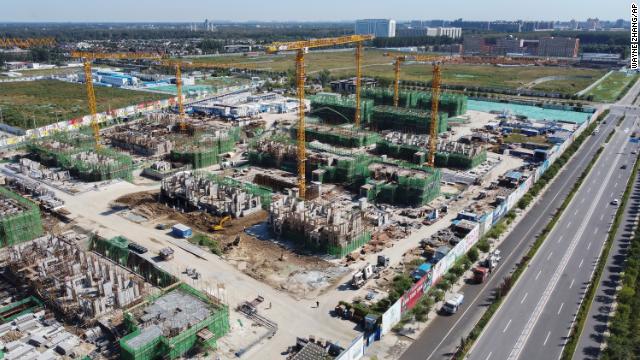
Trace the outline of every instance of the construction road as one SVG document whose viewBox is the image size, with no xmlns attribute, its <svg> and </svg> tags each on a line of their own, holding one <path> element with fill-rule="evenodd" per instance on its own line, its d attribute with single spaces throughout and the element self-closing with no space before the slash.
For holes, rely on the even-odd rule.
<svg viewBox="0 0 640 360">
<path fill-rule="evenodd" d="M 637 129 L 638 116 L 628 114 L 607 145 L 591 171 L 531 262 L 482 333 L 469 354 L 469 359 L 556 359 L 560 357 L 568 335 L 600 254 L 617 207 L 611 203 L 613 199 L 621 199 L 637 155 L 631 153 L 638 150 L 638 145 L 628 142 L 632 130 Z M 608 135 L 610 126 L 616 123 L 621 116 L 614 113 L 606 117 L 607 127 L 601 131 Z"/>
</svg>

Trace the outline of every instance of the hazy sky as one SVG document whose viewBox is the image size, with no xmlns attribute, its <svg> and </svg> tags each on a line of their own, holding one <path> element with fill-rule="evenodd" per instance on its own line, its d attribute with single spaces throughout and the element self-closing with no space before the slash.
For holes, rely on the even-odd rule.
<svg viewBox="0 0 640 360">
<path fill-rule="evenodd" d="M 275 21 L 296 20 L 303 21 L 326 20 L 336 21 L 363 18 L 392 18 L 400 20 L 421 19 L 451 19 L 460 18 L 472 20 L 514 19 L 567 20 L 574 19 L 583 20 L 589 17 L 597 17 L 604 20 L 629 19 L 629 0 L 436 0 L 233 0 L 229 1 L 211 0 L 2 0 L 0 7 L 0 21 L 6 21 L 115 22 L 140 21 L 144 22 L 161 21 L 175 22 L 190 21 L 201 21 L 205 19 L 242 21 L 253 20 Z"/>
</svg>

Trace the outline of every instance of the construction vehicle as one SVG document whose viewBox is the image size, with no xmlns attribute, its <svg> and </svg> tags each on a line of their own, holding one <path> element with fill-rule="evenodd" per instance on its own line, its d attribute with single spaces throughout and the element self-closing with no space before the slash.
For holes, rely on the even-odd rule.
<svg viewBox="0 0 640 360">
<path fill-rule="evenodd" d="M 451 295 L 451 296 L 447 298 L 444 304 L 441 308 L 443 312 L 450 314 L 455 314 L 459 309 L 463 303 L 464 297 L 464 295 L 460 293 L 455 293 Z"/>
<path fill-rule="evenodd" d="M 367 281 L 373 277 L 374 271 L 372 264 L 367 264 L 362 268 L 355 272 L 352 277 L 351 284 L 352 288 L 358 289 L 362 287 Z"/>
<path fill-rule="evenodd" d="M 159 251 L 159 255 L 161 259 L 167 261 L 173 259 L 174 255 L 174 250 L 170 247 L 165 247 Z"/>
<path fill-rule="evenodd" d="M 388 267 L 390 262 L 390 258 L 388 256 L 382 255 L 378 255 L 377 260 L 377 266 L 380 268 L 384 268 Z"/>
<path fill-rule="evenodd" d="M 305 200 L 306 192 L 305 163 L 306 159 L 305 134 L 305 104 L 304 100 L 305 70 L 304 57 L 310 48 L 330 47 L 334 46 L 350 44 L 356 44 L 356 87 L 355 91 L 356 99 L 356 107 L 354 123 L 357 129 L 360 125 L 360 88 L 362 45 L 364 41 L 373 40 L 373 35 L 351 35 L 342 37 L 326 38 L 289 42 L 277 42 L 270 45 L 266 51 L 269 54 L 273 54 L 283 51 L 296 51 L 296 76 L 297 94 L 299 106 L 298 114 L 297 135 L 298 188 L 299 192 L 298 196 Z"/>
<path fill-rule="evenodd" d="M 224 224 L 231 220 L 231 216 L 227 215 L 228 216 L 224 216 L 216 225 L 212 225 L 211 228 L 212 231 L 220 231 L 224 230 Z"/>
<path fill-rule="evenodd" d="M 479 266 L 473 269 L 473 278 L 475 283 L 480 284 L 485 282 L 489 275 L 489 269 L 485 267 Z"/>
</svg>

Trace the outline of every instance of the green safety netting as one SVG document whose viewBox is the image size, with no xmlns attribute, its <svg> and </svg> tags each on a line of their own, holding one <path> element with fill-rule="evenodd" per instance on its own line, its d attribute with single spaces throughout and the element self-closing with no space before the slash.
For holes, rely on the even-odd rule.
<svg viewBox="0 0 640 360">
<path fill-rule="evenodd" d="M 398 108 L 392 106 L 382 105 L 380 106 L 375 106 L 371 118 L 371 127 L 380 130 L 386 130 L 386 129 L 427 134 L 429 132 L 431 121 L 431 112 L 416 109 Z M 437 131 L 440 133 L 447 131 L 448 121 L 447 123 L 448 115 L 444 112 L 439 112 Z"/>
<path fill-rule="evenodd" d="M 235 145 L 240 139 L 240 131 L 239 127 L 233 127 L 227 131 L 224 135 L 214 137 L 210 137 L 209 134 L 196 132 L 192 141 L 182 143 L 175 149 L 171 151 L 170 156 L 172 161 L 189 164 L 195 169 L 198 169 L 220 163 L 220 155 L 235 150 Z"/>
<path fill-rule="evenodd" d="M 20 316 L 28 313 L 32 313 L 43 308 L 43 303 L 37 298 L 33 296 L 30 296 L 26 298 L 19 301 L 13 302 L 7 305 L 0 308 L 0 325 L 11 321 Z"/>
<path fill-rule="evenodd" d="M 181 291 L 189 294 L 208 304 L 211 311 L 209 315 L 198 323 L 173 337 L 169 337 L 162 334 L 135 347 L 130 345 L 130 340 L 140 335 L 141 330 L 135 317 L 128 311 L 124 317 L 125 326 L 131 333 L 120 339 L 121 354 L 120 358 L 124 360 L 176 359 L 182 356 L 197 345 L 204 348 L 215 349 L 217 340 L 225 335 L 230 330 L 228 306 L 214 302 L 208 296 L 185 284 L 181 283 L 176 287 L 166 291 L 159 295 L 150 297 L 146 302 L 137 306 L 148 306 L 161 296 L 173 291 Z M 213 336 L 205 340 L 201 340 L 197 333 L 204 329 L 209 330 Z"/>
<path fill-rule="evenodd" d="M 132 180 L 133 161 L 130 156 L 102 147 L 96 150 L 93 144 L 89 143 L 78 143 L 73 141 L 69 143 L 60 142 L 71 146 L 65 148 L 55 149 L 45 146 L 49 139 L 40 141 L 32 142 L 27 145 L 28 150 L 41 162 L 49 166 L 58 167 L 67 170 L 73 176 L 89 182 L 117 179 Z M 102 160 L 99 164 L 85 160 L 81 158 L 81 153 L 91 154 L 96 153 Z"/>
<path fill-rule="evenodd" d="M 0 198 L 13 199 L 22 207 L 22 211 L 14 214 L 6 215 L 0 217 L 0 247 L 12 246 L 17 244 L 35 239 L 43 234 L 43 230 L 40 210 L 36 204 L 9 190 L 0 186 Z"/>
<path fill-rule="evenodd" d="M 323 127 L 308 125 L 305 129 L 305 136 L 307 143 L 315 140 L 324 143 L 342 147 L 359 147 L 371 145 L 377 141 L 380 137 L 379 133 L 361 130 L 354 130 L 337 127 Z M 297 136 L 297 126 L 291 128 L 291 136 L 294 140 Z"/>
<path fill-rule="evenodd" d="M 401 90 L 399 93 L 399 107 L 406 108 L 427 110 L 431 110 L 431 92 L 417 91 L 411 91 Z M 453 117 L 463 114 L 467 111 L 467 97 L 463 95 L 442 92 L 439 98 L 439 111 L 446 112 L 449 117 Z M 362 90 L 361 95 L 364 98 L 373 100 L 376 105 L 383 105 L 392 106 L 394 94 L 392 90 L 386 89 L 367 88 Z"/>
<path fill-rule="evenodd" d="M 311 104 L 311 109 L 310 114 L 319 118 L 326 123 L 338 124 L 349 123 L 353 123 L 355 118 L 356 100 L 349 98 L 344 98 L 335 96 L 321 95 L 310 96 Z M 374 104 L 373 100 L 361 100 L 360 113 L 360 118 L 361 124 L 366 124 L 370 121 Z"/>
</svg>

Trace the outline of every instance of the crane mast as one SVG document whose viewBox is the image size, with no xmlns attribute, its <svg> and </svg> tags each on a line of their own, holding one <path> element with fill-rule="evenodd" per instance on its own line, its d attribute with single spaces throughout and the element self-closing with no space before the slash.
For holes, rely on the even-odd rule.
<svg viewBox="0 0 640 360">
<path fill-rule="evenodd" d="M 88 100 L 88 104 L 89 110 L 91 117 L 91 124 L 95 145 L 96 150 L 100 149 L 100 129 L 97 118 L 97 107 L 94 89 L 93 84 L 91 62 L 89 59 L 85 59 L 83 65 L 85 77 L 85 83 Z"/>
<path fill-rule="evenodd" d="M 310 48 L 328 47 L 356 43 L 356 106 L 354 120 L 356 129 L 360 126 L 360 89 L 362 46 L 362 42 L 374 39 L 373 35 L 353 35 L 349 36 L 288 42 L 277 42 L 270 45 L 267 49 L 267 53 L 273 54 L 282 51 L 296 51 L 296 78 L 297 96 L 299 104 L 297 138 L 297 161 L 299 198 L 305 199 L 306 195 L 306 170 L 305 117 L 304 91 L 305 77 L 305 52 Z"/>
</svg>

